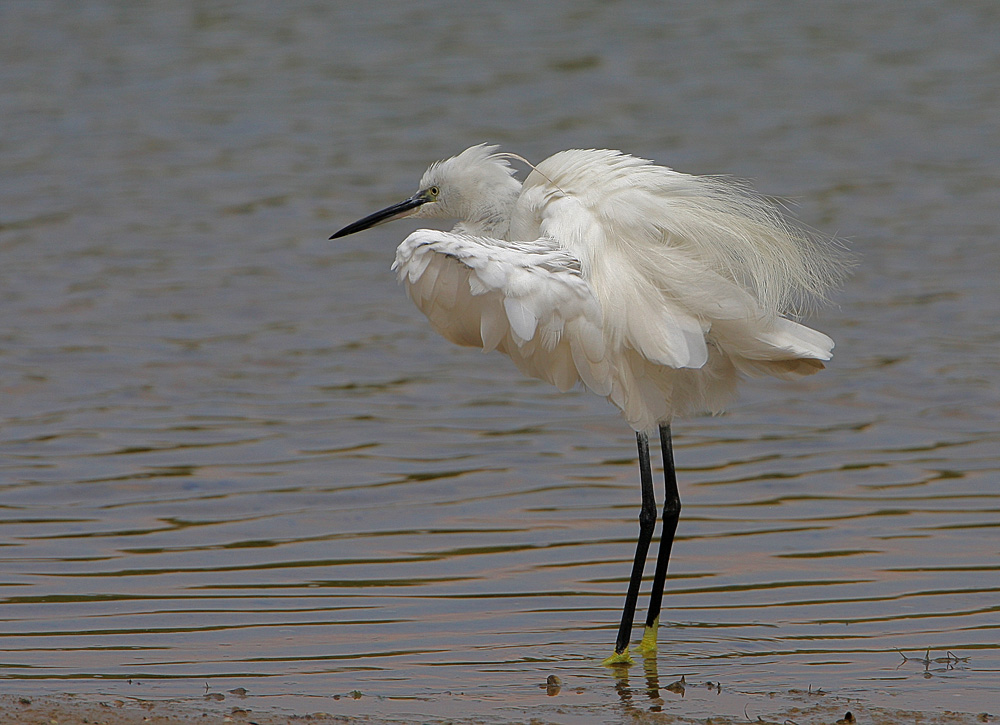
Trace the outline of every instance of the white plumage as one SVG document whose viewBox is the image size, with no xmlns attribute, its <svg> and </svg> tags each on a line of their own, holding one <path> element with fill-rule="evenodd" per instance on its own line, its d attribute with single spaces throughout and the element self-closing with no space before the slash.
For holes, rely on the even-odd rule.
<svg viewBox="0 0 1000 725">
<path fill-rule="evenodd" d="M 768 375 L 791 379 L 820 371 L 835 345 L 829 337 L 788 318 L 805 304 L 821 298 L 846 268 L 836 251 L 786 224 L 775 208 L 742 184 L 717 178 L 689 176 L 612 150 L 574 150 L 558 153 L 536 166 L 522 184 L 514 178 L 508 155 L 497 153 L 494 146 L 479 145 L 429 167 L 413 197 L 339 230 L 332 239 L 406 216 L 458 219 L 452 232 L 419 229 L 399 245 L 393 267 L 412 300 L 439 333 L 454 343 L 506 353 L 522 372 L 567 390 L 579 383 L 614 403 L 637 433 L 642 492 L 639 539 L 614 653 L 606 664 L 630 664 L 628 646 L 644 564 L 657 518 L 646 430 L 659 429 L 665 479 L 664 527 L 641 648 L 648 654 L 655 652 L 664 581 L 681 506 L 673 460 L 670 422 L 675 415 L 721 410 L 733 397 L 741 375 Z"/>
<path fill-rule="evenodd" d="M 678 415 L 721 410 L 734 396 L 740 374 L 792 378 L 820 371 L 834 348 L 831 338 L 785 317 L 809 299 L 819 297 L 843 269 L 836 256 L 808 236 L 788 226 L 773 207 L 736 182 L 682 174 L 615 151 L 575 150 L 558 153 L 538 165 L 521 185 L 497 147 L 480 145 L 428 168 L 410 208 L 376 220 L 367 226 L 401 216 L 458 218 L 454 231 L 417 230 L 399 246 L 393 266 L 414 302 L 440 334 L 455 343 L 506 353 L 524 374 L 548 381 L 565 391 L 579 382 L 616 404 L 634 430 L 650 430 Z"/>
<path fill-rule="evenodd" d="M 457 344 L 498 350 L 510 356 L 522 373 L 549 381 L 565 392 L 581 381 L 590 389 L 605 396 L 611 393 L 611 367 L 603 335 L 601 305 L 583 278 L 577 260 L 545 239 L 516 244 L 488 238 L 419 229 L 399 246 L 394 267 L 410 296 L 438 333 Z"/>
</svg>

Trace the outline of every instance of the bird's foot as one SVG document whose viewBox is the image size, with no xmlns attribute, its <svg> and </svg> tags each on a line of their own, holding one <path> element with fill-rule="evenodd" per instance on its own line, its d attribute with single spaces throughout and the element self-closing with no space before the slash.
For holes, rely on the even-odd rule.
<svg viewBox="0 0 1000 725">
<path fill-rule="evenodd" d="M 602 661 L 602 665 L 610 667 L 630 666 L 635 663 L 630 654 L 627 646 L 622 652 L 616 652 Z"/>
<path fill-rule="evenodd" d="M 643 636 L 639 645 L 640 652 L 644 655 L 654 655 L 657 650 L 657 638 L 659 623 L 659 617 L 651 625 L 647 625 L 644 629 Z"/>
</svg>

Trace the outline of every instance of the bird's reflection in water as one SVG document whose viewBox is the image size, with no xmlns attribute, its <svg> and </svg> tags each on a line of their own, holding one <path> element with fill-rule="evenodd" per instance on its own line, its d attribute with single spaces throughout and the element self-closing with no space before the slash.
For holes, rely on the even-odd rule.
<svg viewBox="0 0 1000 725">
<path fill-rule="evenodd" d="M 643 673 L 645 693 L 644 702 L 637 701 L 643 694 L 639 687 L 634 688 L 630 682 L 628 666 L 623 665 L 610 667 L 615 679 L 616 690 L 624 706 L 630 710 L 642 709 L 652 712 L 660 712 L 664 709 L 665 699 L 661 691 L 665 690 L 675 696 L 684 697 L 687 685 L 684 674 L 678 679 L 664 686 L 660 682 L 657 656 L 653 655 L 643 657 Z"/>
</svg>

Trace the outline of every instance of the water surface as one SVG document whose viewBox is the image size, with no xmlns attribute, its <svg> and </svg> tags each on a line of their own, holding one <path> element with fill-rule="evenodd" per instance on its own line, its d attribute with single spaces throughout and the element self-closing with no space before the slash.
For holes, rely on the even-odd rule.
<svg viewBox="0 0 1000 725">
<path fill-rule="evenodd" d="M 193 697 L 245 686 L 254 707 L 393 717 L 613 720 L 631 710 L 709 715 L 771 712 L 767 693 L 809 692 L 914 710 L 996 711 L 1000 571 L 1000 385 L 997 192 L 1000 19 L 993 3 L 840 3 L 809 7 L 777 3 L 552 3 L 528 11 L 516 5 L 287 3 L 202 6 L 9 2 L 0 12 L 0 539 L 0 670 L 6 692 L 65 692 L 120 697 Z M 406 224 L 327 243 L 342 225 L 411 193 L 425 164 L 487 139 L 535 160 L 567 147 L 617 147 L 687 171 L 749 177 L 766 193 L 793 199 L 804 223 L 846 238 L 862 263 L 833 304 L 809 321 L 838 340 L 830 370 L 799 384 L 754 380 L 728 414 L 677 422 L 674 438 L 684 507 L 669 578 L 659 656 L 622 673 L 599 667 L 612 644 L 629 571 L 639 496 L 632 433 L 602 399 L 522 379 L 505 358 L 452 347 L 432 334 L 387 270 Z M 550 674 L 564 682 L 557 695 L 543 687 Z M 684 695 L 666 687 L 685 675 Z"/>
</svg>

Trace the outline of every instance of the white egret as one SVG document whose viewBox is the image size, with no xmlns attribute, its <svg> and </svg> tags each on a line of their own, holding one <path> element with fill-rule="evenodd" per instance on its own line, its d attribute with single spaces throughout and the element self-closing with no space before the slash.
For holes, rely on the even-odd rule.
<svg viewBox="0 0 1000 725">
<path fill-rule="evenodd" d="M 615 650 L 605 663 L 630 663 L 628 648 L 641 579 L 657 516 L 648 449 L 648 431 L 658 429 L 665 473 L 663 529 L 641 649 L 654 652 L 666 571 L 681 507 L 673 461 L 670 424 L 674 416 L 719 411 L 732 399 L 741 376 L 769 375 L 790 379 L 821 371 L 835 344 L 828 336 L 787 318 L 811 300 L 819 300 L 845 269 L 837 251 L 787 224 L 773 206 L 738 182 L 688 175 L 613 150 L 570 150 L 555 154 L 535 167 L 522 184 L 507 161 L 518 156 L 498 153 L 496 146 L 479 145 L 430 166 L 412 197 L 340 229 L 331 240 L 396 219 L 410 217 L 459 220 L 451 232 L 418 229 L 399 245 L 393 267 L 414 302 L 438 333 L 456 344 L 504 352 L 524 374 L 550 382 L 564 391 L 579 383 L 617 406 L 636 433 L 641 477 L 641 504 L 639 537 Z"/>
</svg>

